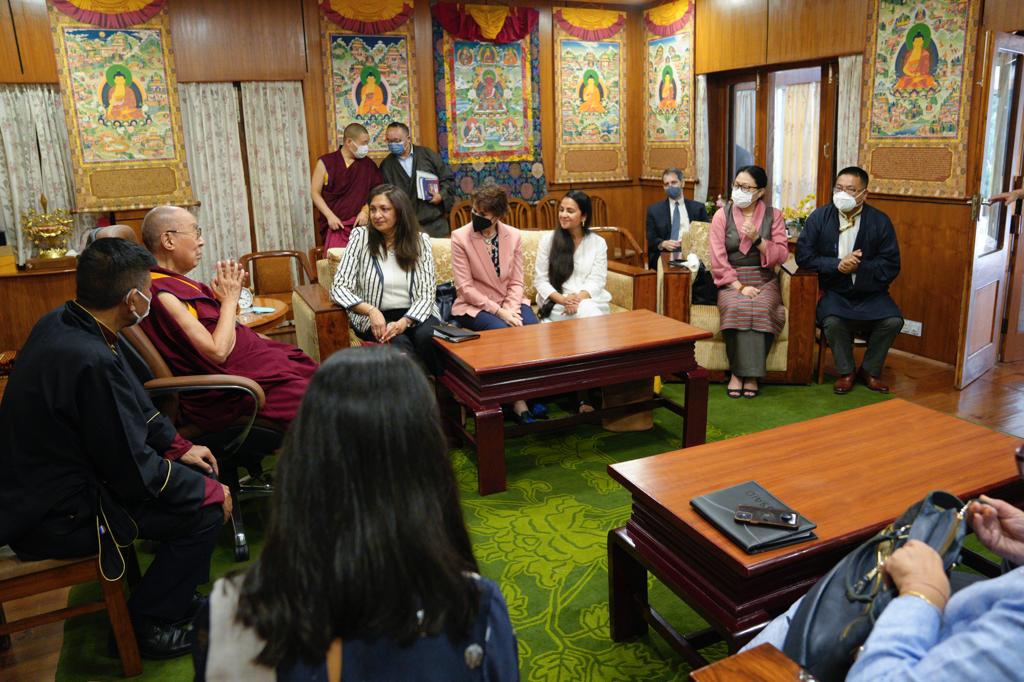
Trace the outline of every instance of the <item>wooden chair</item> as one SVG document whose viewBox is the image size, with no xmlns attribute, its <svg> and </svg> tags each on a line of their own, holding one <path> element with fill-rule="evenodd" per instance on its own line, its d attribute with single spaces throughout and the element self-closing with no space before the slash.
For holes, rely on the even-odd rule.
<svg viewBox="0 0 1024 682">
<path fill-rule="evenodd" d="M 823 383 L 824 379 L 826 357 L 829 351 L 829 346 L 824 331 L 821 327 L 816 326 L 817 361 L 816 370 L 816 380 L 818 384 Z M 853 335 L 852 339 L 855 354 L 857 348 L 866 348 L 867 344 L 867 339 L 859 335 Z"/>
<path fill-rule="evenodd" d="M 279 250 L 248 253 L 240 257 L 239 262 L 248 271 L 252 288 L 255 295 L 278 299 L 290 307 L 278 327 L 266 333 L 270 336 L 274 336 L 293 333 L 293 315 L 290 309 L 291 293 L 295 286 L 317 282 L 317 276 L 310 264 L 307 254 L 294 250 Z"/>
<path fill-rule="evenodd" d="M 609 222 L 607 205 L 602 197 L 596 194 L 589 194 L 591 201 L 591 205 L 592 215 L 589 222 L 593 226 L 607 226 Z"/>
<path fill-rule="evenodd" d="M 508 202 L 508 211 L 503 222 L 523 230 L 530 230 L 535 229 L 534 216 L 534 209 L 532 205 L 522 199 L 510 198 Z"/>
<path fill-rule="evenodd" d="M 97 555 L 77 559 L 21 561 L 10 548 L 0 546 L 0 641 L 12 633 L 67 619 L 76 616 L 105 610 L 108 614 L 125 677 L 132 677 L 142 674 L 142 666 L 136 638 L 130 618 L 124 593 L 123 577 L 109 582 L 101 574 Z M 56 610 L 8 622 L 3 617 L 2 604 L 62 588 L 99 581 L 103 594 L 102 600 Z M 133 551 L 127 559 L 129 581 L 139 574 Z"/>
<path fill-rule="evenodd" d="M 629 233 L 617 227 L 605 226 L 607 227 L 591 227 L 590 231 L 600 234 L 608 243 L 609 247 L 608 252 L 609 259 L 638 267 L 642 269 L 645 267 L 645 260 L 644 253 L 640 248 L 634 237 Z"/>
<path fill-rule="evenodd" d="M 183 376 L 174 376 L 165 361 L 140 327 L 134 326 L 123 329 L 121 333 L 134 353 L 134 357 L 129 357 L 130 363 L 159 409 L 173 421 L 178 422 L 178 396 L 182 393 L 214 390 L 240 392 L 248 396 L 254 402 L 251 413 L 219 431 L 209 432 L 189 423 L 178 423 L 179 434 L 195 443 L 209 447 L 217 458 L 221 482 L 229 487 L 234 501 L 232 520 L 236 562 L 249 559 L 249 551 L 242 512 L 242 493 L 268 495 L 274 491 L 268 486 L 247 487 L 243 490 L 239 480 L 239 465 L 245 466 L 252 475 L 259 472 L 259 465 L 263 458 L 276 452 L 282 443 L 285 429 L 279 423 L 256 417 L 265 404 L 264 390 L 253 380 L 243 376 L 218 374 Z"/>
<path fill-rule="evenodd" d="M 534 225 L 533 229 L 546 230 L 553 229 L 558 226 L 558 211 L 561 199 L 561 196 L 549 193 L 544 196 L 534 204 Z"/>
<path fill-rule="evenodd" d="M 472 204 L 471 200 L 467 199 L 455 203 L 452 208 L 449 215 L 449 224 L 452 231 L 471 222 L 471 214 Z"/>
</svg>

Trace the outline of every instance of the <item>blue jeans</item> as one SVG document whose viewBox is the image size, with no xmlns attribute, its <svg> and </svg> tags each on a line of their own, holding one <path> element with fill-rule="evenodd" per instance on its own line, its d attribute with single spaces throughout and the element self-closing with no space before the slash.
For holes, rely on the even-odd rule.
<svg viewBox="0 0 1024 682">
<path fill-rule="evenodd" d="M 468 315 L 457 316 L 454 318 L 461 327 L 475 331 L 481 331 L 505 328 L 509 326 L 499 316 L 483 311 L 479 311 L 475 317 Z M 521 304 L 520 310 L 523 323 L 525 325 L 537 324 L 539 321 L 532 309 L 528 304 Z"/>
</svg>

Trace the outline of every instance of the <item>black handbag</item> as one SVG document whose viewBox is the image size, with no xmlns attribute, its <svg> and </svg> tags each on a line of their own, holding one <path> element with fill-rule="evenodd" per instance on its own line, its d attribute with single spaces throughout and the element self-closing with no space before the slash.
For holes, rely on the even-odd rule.
<svg viewBox="0 0 1024 682">
<path fill-rule="evenodd" d="M 897 595 L 896 589 L 884 582 L 881 565 L 892 553 L 912 538 L 926 543 L 940 554 L 947 574 L 959 559 L 966 528 L 962 513 L 964 504 L 954 495 L 940 491 L 934 491 L 908 509 L 891 524 L 846 556 L 811 589 L 793 615 L 783 647 L 784 653 L 806 669 L 822 682 L 839 682 L 844 679 L 858 652 L 883 610 Z"/>
<path fill-rule="evenodd" d="M 693 277 L 691 293 L 691 304 L 696 305 L 717 305 L 718 289 L 714 283 L 712 275 L 706 266 L 701 261 L 698 272 Z"/>
<path fill-rule="evenodd" d="M 456 297 L 456 288 L 452 282 L 447 282 L 436 285 L 436 302 L 439 319 L 443 322 L 450 322 L 452 315 L 452 310 Z"/>
</svg>

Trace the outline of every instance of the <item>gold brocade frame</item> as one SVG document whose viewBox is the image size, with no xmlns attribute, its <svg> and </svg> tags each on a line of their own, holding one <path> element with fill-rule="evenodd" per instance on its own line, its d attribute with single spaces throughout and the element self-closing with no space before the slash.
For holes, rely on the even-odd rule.
<svg viewBox="0 0 1024 682">
<path fill-rule="evenodd" d="M 332 51 L 332 36 L 365 36 L 369 38 L 401 38 L 407 41 L 406 65 L 408 85 L 409 112 L 388 112 L 388 121 L 399 121 L 404 123 L 410 128 L 410 136 L 415 144 L 423 144 L 417 137 L 419 117 L 417 113 L 418 97 L 416 63 L 415 56 L 414 23 L 411 19 L 394 29 L 384 33 L 371 35 L 347 30 L 332 22 L 319 12 L 326 107 L 328 120 L 328 144 L 331 151 L 337 150 L 340 144 L 342 132 L 348 123 L 355 122 L 366 123 L 356 120 L 339 125 L 334 94 L 334 67 Z M 376 144 L 371 130 L 370 156 L 378 162 L 389 154 L 385 146 Z M 379 138 L 383 139 L 383 131 Z"/>
<path fill-rule="evenodd" d="M 696 180 L 695 115 L 696 88 L 693 71 L 694 45 L 694 21 L 691 14 L 685 26 L 672 36 L 665 36 L 653 33 L 650 29 L 645 27 L 644 46 L 644 117 L 645 121 L 642 160 L 641 178 L 661 181 L 663 171 L 670 167 L 679 167 L 688 179 Z M 689 89 L 684 98 L 686 105 L 682 114 L 687 120 L 687 133 L 684 139 L 676 141 L 652 141 L 650 127 L 656 124 L 654 109 L 650 100 L 651 59 L 650 48 L 652 42 L 663 41 L 670 37 L 683 40 L 688 45 L 689 63 L 690 69 L 688 73 L 677 75 L 681 83 L 685 79 Z"/>
<path fill-rule="evenodd" d="M 969 118 L 974 79 L 974 67 L 980 15 L 980 0 L 962 0 L 968 6 L 960 78 L 960 99 L 954 135 L 944 137 L 930 136 L 881 136 L 872 134 L 872 116 L 876 79 L 880 78 L 879 69 L 894 68 L 899 55 L 893 54 L 891 44 L 878 48 L 880 7 L 885 0 L 872 0 L 868 18 L 869 39 L 864 56 L 860 130 L 859 163 L 871 175 L 870 190 L 875 193 L 929 197 L 960 198 L 967 196 L 967 173 Z M 922 2 L 920 7 L 909 6 L 908 12 L 918 10 L 911 22 L 927 19 L 928 12 L 934 13 L 936 5 L 926 6 Z M 879 49 L 887 49 L 891 56 L 879 55 Z M 879 56 L 887 59 L 880 67 Z"/>
<path fill-rule="evenodd" d="M 595 41 L 586 41 L 571 35 L 555 21 L 554 26 L 554 68 L 556 76 L 555 89 L 556 98 L 555 107 L 556 126 L 555 145 L 555 166 L 552 181 L 558 183 L 629 180 L 626 147 L 627 142 L 626 89 L 627 45 L 625 28 L 620 29 L 614 36 Z M 563 108 L 561 99 L 563 91 L 562 41 L 605 43 L 618 43 L 619 79 L 618 107 L 619 111 L 619 141 L 615 143 L 564 143 L 563 138 Z"/>
<path fill-rule="evenodd" d="M 161 204 L 184 206 L 197 205 L 192 193 L 184 147 L 175 68 L 166 7 L 148 21 L 122 29 L 105 29 L 73 20 L 47 3 L 57 64 L 60 88 L 71 148 L 76 210 L 82 212 L 103 212 L 149 208 Z M 69 68 L 68 49 L 65 32 L 70 29 L 100 31 L 110 34 L 125 34 L 141 30 L 157 31 L 160 37 L 160 51 L 163 60 L 162 83 L 155 86 L 161 90 L 160 99 L 165 99 L 167 112 L 159 115 L 171 138 L 170 143 L 164 138 L 163 145 L 167 152 L 162 158 L 132 158 L 131 147 L 124 150 L 124 158 L 87 161 L 83 144 L 82 125 L 90 122 L 81 120 L 75 99 L 75 87 L 83 88 L 91 84 L 74 81 L 80 73 Z M 103 153 L 111 157 L 111 151 L 108 147 Z M 116 59 L 120 56 L 114 51 L 111 56 Z"/>
</svg>

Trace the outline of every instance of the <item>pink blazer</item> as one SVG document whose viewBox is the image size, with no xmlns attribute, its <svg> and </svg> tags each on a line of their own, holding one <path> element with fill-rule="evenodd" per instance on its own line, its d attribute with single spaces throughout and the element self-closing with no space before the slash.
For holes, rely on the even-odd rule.
<svg viewBox="0 0 1024 682">
<path fill-rule="evenodd" d="M 497 276 L 483 237 L 468 224 L 451 232 L 451 254 L 457 297 L 452 309 L 453 315 L 469 315 L 475 317 L 481 310 L 495 315 L 499 308 L 518 310 L 522 303 L 528 303 L 524 298 L 523 261 L 520 230 L 499 221 L 498 228 L 498 245 L 501 276 Z"/>
</svg>

